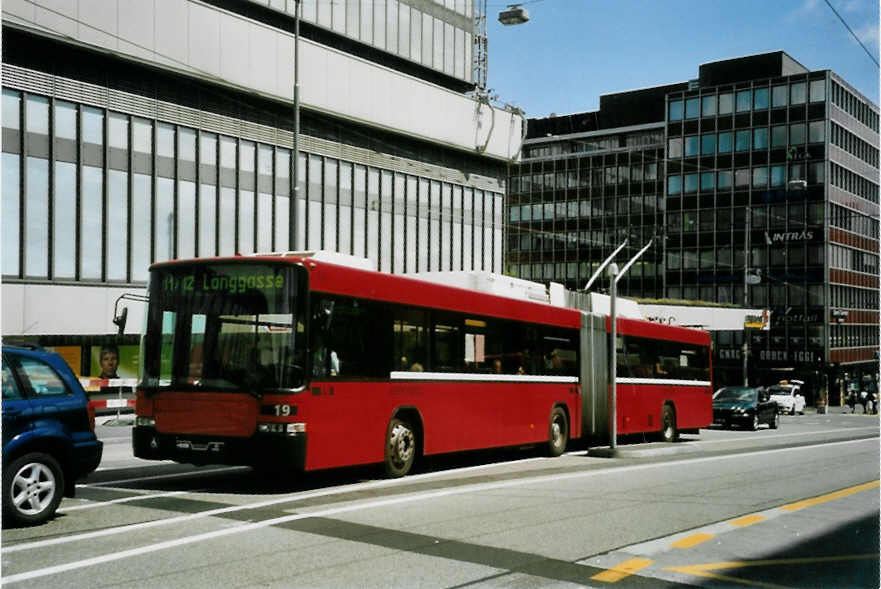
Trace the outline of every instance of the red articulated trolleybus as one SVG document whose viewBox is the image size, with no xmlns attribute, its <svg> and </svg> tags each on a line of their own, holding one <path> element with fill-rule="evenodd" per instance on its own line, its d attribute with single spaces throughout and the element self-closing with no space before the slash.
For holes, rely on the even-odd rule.
<svg viewBox="0 0 881 589">
<path fill-rule="evenodd" d="M 406 475 L 419 456 L 541 443 L 553 457 L 562 454 L 571 439 L 608 436 L 608 316 L 537 301 L 524 285 L 544 289 L 542 284 L 481 273 L 512 288 L 502 294 L 454 286 L 464 273 L 436 273 L 427 279 L 372 271 L 365 260 L 321 252 L 256 255 L 159 263 L 151 267 L 146 325 L 141 344 L 142 367 L 137 395 L 133 445 L 135 457 L 199 464 L 241 464 L 276 470 L 311 470 L 382 462 L 389 477 Z M 628 319 L 618 319 L 618 433 L 665 432 L 668 440 L 684 429 L 694 430 L 712 423 L 709 335 L 705 332 Z"/>
</svg>

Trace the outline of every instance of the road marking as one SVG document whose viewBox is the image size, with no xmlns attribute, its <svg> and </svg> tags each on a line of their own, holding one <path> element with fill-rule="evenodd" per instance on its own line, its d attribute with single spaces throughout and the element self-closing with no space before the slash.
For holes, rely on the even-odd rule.
<svg viewBox="0 0 881 589">
<path fill-rule="evenodd" d="M 741 585 L 759 587 L 770 589 L 789 589 L 788 587 L 718 574 L 711 571 L 752 567 L 789 565 L 795 565 L 877 559 L 879 555 L 878 553 L 869 553 L 867 554 L 820 557 L 808 557 L 785 559 L 721 562 L 682 566 L 668 567 L 664 570 L 705 578 L 735 583 Z"/>
<path fill-rule="evenodd" d="M 755 514 L 747 516 L 728 522 L 732 525 L 742 527 L 748 526 L 766 520 L 766 517 L 758 514 Z"/>
<path fill-rule="evenodd" d="M 804 500 L 780 507 L 780 509 L 787 511 L 793 511 L 835 500 L 846 497 L 865 490 L 879 487 L 881 481 L 874 481 L 824 495 Z"/>
<path fill-rule="evenodd" d="M 698 545 L 715 537 L 715 534 L 702 532 L 700 533 L 696 533 L 681 539 L 670 545 L 676 548 L 685 549 Z"/>
<path fill-rule="evenodd" d="M 613 583 L 630 576 L 643 569 L 651 565 L 654 561 L 642 558 L 633 558 L 592 576 L 591 579 L 604 582 Z"/>
<path fill-rule="evenodd" d="M 78 484 L 77 487 L 103 487 L 103 486 L 145 481 L 160 480 L 172 478 L 186 478 L 208 474 L 213 474 L 221 472 L 230 472 L 242 470 L 247 470 L 251 467 L 239 466 L 227 467 L 190 471 L 187 471 L 142 477 L 138 477 L 109 481 Z M 126 470 L 131 470 L 137 467 L 128 466 L 108 469 L 98 469 L 95 471 Z"/>
<path fill-rule="evenodd" d="M 112 500 L 102 501 L 95 501 L 84 504 L 67 507 L 63 507 L 56 510 L 60 513 L 64 513 L 107 506 L 109 505 L 166 497 L 190 493 L 200 492 L 205 490 L 193 490 L 189 491 L 178 491 L 154 494 L 139 494 L 127 497 Z"/>
<path fill-rule="evenodd" d="M 235 534 L 245 533 L 298 520 L 333 516 L 359 511 L 430 500 L 469 493 L 544 484 L 660 468 L 668 469 L 679 464 L 695 464 L 728 460 L 756 454 L 771 455 L 785 452 L 791 454 L 801 451 L 813 451 L 817 448 L 864 443 L 871 440 L 863 439 L 770 450 L 750 451 L 742 453 L 618 467 L 487 483 L 478 483 L 442 490 L 368 501 L 351 505 L 334 507 L 307 513 L 289 515 L 230 527 L 191 536 L 182 537 L 127 550 L 7 576 L 3 580 L 8 583 L 27 580 L 57 574 Z M 209 510 L 183 516 L 128 525 L 75 535 L 3 547 L 2 552 L 7 553 L 135 531 L 228 513 L 264 507 L 316 497 L 333 495 L 350 492 L 355 488 L 363 489 L 390 486 L 405 486 L 419 478 L 410 477 L 363 484 L 341 489 L 333 489 L 276 498 L 266 501 Z"/>
<path fill-rule="evenodd" d="M 711 537 L 727 533 L 739 528 L 790 514 L 794 509 L 784 509 L 787 505 L 783 505 L 752 514 L 744 516 L 734 520 L 718 522 L 645 542 L 632 545 L 627 547 L 627 553 L 647 557 L 670 551 L 672 547 L 683 548 L 691 547 L 688 544 L 703 535 Z M 854 494 L 881 486 L 881 482 L 877 480 L 827 494 L 790 504 L 798 509 L 838 499 L 845 498 Z"/>
</svg>

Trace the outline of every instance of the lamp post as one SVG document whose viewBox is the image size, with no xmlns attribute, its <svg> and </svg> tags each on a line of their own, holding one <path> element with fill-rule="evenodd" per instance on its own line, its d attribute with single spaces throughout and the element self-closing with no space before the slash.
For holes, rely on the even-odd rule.
<svg viewBox="0 0 881 589">
<path fill-rule="evenodd" d="M 610 281 L 610 331 L 609 362 L 610 416 L 610 451 L 614 454 L 617 447 L 617 318 L 616 306 L 617 292 L 617 283 L 637 260 L 652 246 L 654 238 L 651 238 L 645 246 L 630 259 L 620 271 L 616 263 L 610 263 L 608 270 L 608 274 Z M 626 241 L 608 258 L 607 262 L 628 242 Z"/>
<path fill-rule="evenodd" d="M 617 281 L 619 277 L 619 270 L 617 264 L 611 263 L 608 269 L 608 273 L 610 281 L 610 345 L 609 364 L 610 396 L 609 409 L 610 413 L 609 417 L 610 421 L 610 448 L 613 452 L 617 447 L 617 392 L 616 388 L 617 366 L 617 341 L 616 318 Z"/>
<path fill-rule="evenodd" d="M 298 214 L 297 214 L 299 183 L 298 163 L 300 116 L 299 91 L 299 62 L 298 58 L 299 48 L 299 33 L 301 0 L 295 0 L 294 57 L 293 117 L 292 164 L 292 183 L 291 198 L 289 206 L 289 250 L 297 250 L 297 244 Z"/>
<path fill-rule="evenodd" d="M 748 293 L 750 280 L 749 274 L 750 241 L 751 223 L 751 209 L 748 205 L 745 209 L 745 228 L 744 251 L 744 284 L 743 301 L 744 309 L 748 308 Z M 749 343 L 749 333 L 744 325 L 742 350 L 743 376 L 744 387 L 748 386 L 748 365 Z"/>
<path fill-rule="evenodd" d="M 501 24 L 506 26 L 522 24 L 528 21 L 530 17 L 528 11 L 519 4 L 512 4 L 505 10 L 499 12 L 498 19 Z"/>
</svg>

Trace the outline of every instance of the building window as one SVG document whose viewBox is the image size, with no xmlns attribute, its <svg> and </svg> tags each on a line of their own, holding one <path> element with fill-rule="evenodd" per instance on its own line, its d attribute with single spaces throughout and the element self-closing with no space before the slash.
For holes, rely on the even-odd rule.
<svg viewBox="0 0 881 589">
<path fill-rule="evenodd" d="M 779 107 L 784 107 L 788 105 L 788 87 L 785 85 L 778 86 L 774 86 L 772 89 L 772 107 L 776 108 Z"/>
<path fill-rule="evenodd" d="M 718 134 L 718 149 L 719 153 L 730 153 L 733 148 L 733 134 L 730 132 L 723 132 Z"/>
<path fill-rule="evenodd" d="M 701 112 L 703 117 L 711 116 L 715 116 L 717 109 L 717 97 L 714 95 L 710 95 L 701 97 Z"/>
<path fill-rule="evenodd" d="M 751 130 L 742 130 L 736 132 L 735 139 L 735 151 L 746 151 L 750 149 L 751 143 Z"/>
<path fill-rule="evenodd" d="M 742 90 L 736 92 L 736 112 L 746 112 L 750 111 L 752 104 L 752 90 Z"/>
<path fill-rule="evenodd" d="M 699 98 L 695 97 L 686 99 L 685 104 L 685 115 L 686 119 L 698 118 L 700 114 L 699 110 L 700 106 Z"/>
<path fill-rule="evenodd" d="M 754 108 L 757 110 L 763 109 L 767 109 L 769 105 L 769 92 L 768 88 L 759 88 L 754 90 Z"/>
<path fill-rule="evenodd" d="M 819 142 L 823 142 L 825 139 L 825 121 L 814 121 L 809 123 L 809 142 L 814 143 Z"/>
<path fill-rule="evenodd" d="M 686 157 L 697 156 L 699 151 L 699 140 L 698 136 L 688 136 L 684 138 L 684 154 Z"/>
<path fill-rule="evenodd" d="M 681 193 L 682 185 L 682 180 L 681 176 L 676 175 L 674 176 L 669 176 L 667 180 L 667 195 L 677 195 Z"/>
<path fill-rule="evenodd" d="M 715 172 L 702 172 L 700 176 L 700 187 L 701 191 L 712 191 L 715 187 Z"/>
<path fill-rule="evenodd" d="M 733 93 L 724 93 L 719 95 L 718 112 L 721 115 L 727 114 L 731 114 L 733 110 Z"/>
<path fill-rule="evenodd" d="M 806 140 L 806 123 L 795 123 L 790 125 L 790 145 L 796 146 L 804 144 Z"/>
<path fill-rule="evenodd" d="M 790 91 L 790 104 L 794 105 L 803 104 L 806 102 L 806 84 L 802 82 L 791 84 Z"/>
<path fill-rule="evenodd" d="M 753 177 L 752 184 L 753 188 L 766 188 L 768 184 L 768 167 L 757 167 L 753 169 Z"/>
<path fill-rule="evenodd" d="M 813 104 L 813 102 L 820 102 L 825 101 L 825 94 L 826 82 L 824 78 L 819 80 L 812 80 L 810 83 L 810 100 Z"/>
<path fill-rule="evenodd" d="M 782 147 L 786 147 L 787 143 L 787 125 L 779 125 L 771 128 L 771 148 Z"/>
<path fill-rule="evenodd" d="M 768 138 L 768 128 L 757 128 L 753 130 L 753 149 L 759 150 L 760 149 L 766 149 L 769 147 Z"/>
<path fill-rule="evenodd" d="M 706 134 L 701 136 L 701 155 L 714 155 L 716 148 L 716 134 Z"/>
<path fill-rule="evenodd" d="M 682 120 L 683 116 L 683 100 L 676 100 L 669 103 L 669 121 L 675 121 Z"/>
<path fill-rule="evenodd" d="M 785 185 L 785 166 L 781 165 L 771 166 L 770 171 L 770 179 L 772 187 L 779 187 Z"/>
</svg>

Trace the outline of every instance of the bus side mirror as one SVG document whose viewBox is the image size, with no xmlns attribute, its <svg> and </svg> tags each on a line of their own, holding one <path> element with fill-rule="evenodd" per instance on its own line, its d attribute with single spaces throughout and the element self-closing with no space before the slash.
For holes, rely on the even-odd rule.
<svg viewBox="0 0 881 589">
<path fill-rule="evenodd" d="M 127 320 L 128 307 L 122 307 L 121 312 L 113 318 L 113 322 L 118 328 L 118 334 L 123 336 Z"/>
</svg>

